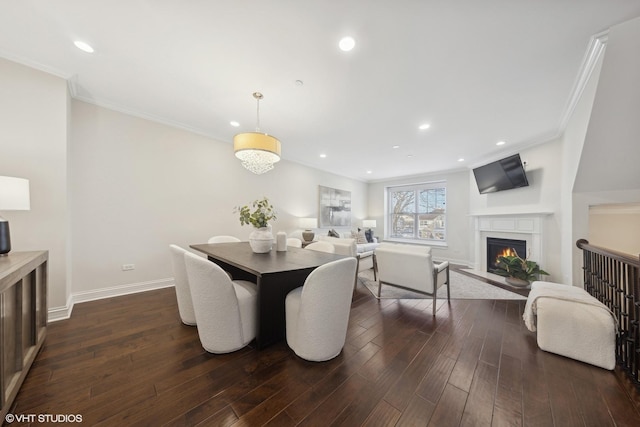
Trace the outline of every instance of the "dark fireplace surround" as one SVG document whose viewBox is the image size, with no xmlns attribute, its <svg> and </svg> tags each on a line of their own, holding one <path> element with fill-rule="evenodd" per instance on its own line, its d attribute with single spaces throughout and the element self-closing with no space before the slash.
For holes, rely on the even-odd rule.
<svg viewBox="0 0 640 427">
<path fill-rule="evenodd" d="M 526 240 L 520 240 L 487 237 L 486 242 L 487 264 L 487 272 L 492 272 L 497 266 L 497 261 L 500 256 L 518 255 L 522 258 L 526 258 Z"/>
</svg>

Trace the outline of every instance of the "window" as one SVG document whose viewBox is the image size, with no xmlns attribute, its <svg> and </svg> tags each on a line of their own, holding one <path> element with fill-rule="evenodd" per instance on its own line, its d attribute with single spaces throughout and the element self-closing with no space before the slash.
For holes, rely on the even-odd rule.
<svg viewBox="0 0 640 427">
<path fill-rule="evenodd" d="M 387 188 L 387 199 L 386 238 L 392 240 L 421 242 L 433 244 L 446 244 L 446 182 L 429 183 L 408 185 Z"/>
</svg>

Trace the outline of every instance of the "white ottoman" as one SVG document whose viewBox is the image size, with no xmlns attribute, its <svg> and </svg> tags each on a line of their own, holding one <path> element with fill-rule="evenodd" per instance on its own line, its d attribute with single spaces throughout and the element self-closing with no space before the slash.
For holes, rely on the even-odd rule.
<svg viewBox="0 0 640 427">
<path fill-rule="evenodd" d="M 523 316 L 528 328 L 533 331 L 537 329 L 537 342 L 539 347 L 544 350 L 610 370 L 615 368 L 616 322 L 610 310 L 587 292 L 580 288 L 549 282 L 539 282 L 533 282 Z M 535 313 L 536 320 L 533 326 L 532 317 Z"/>
</svg>

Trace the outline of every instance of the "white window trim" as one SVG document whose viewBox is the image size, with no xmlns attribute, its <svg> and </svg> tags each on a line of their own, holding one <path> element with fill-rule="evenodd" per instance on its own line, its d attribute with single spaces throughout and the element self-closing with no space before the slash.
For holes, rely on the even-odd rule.
<svg viewBox="0 0 640 427">
<path fill-rule="evenodd" d="M 446 191 L 445 200 L 445 214 L 447 218 L 445 226 L 445 235 L 446 237 L 444 241 L 418 239 L 404 238 L 389 237 L 390 226 L 389 221 L 389 194 L 390 190 L 396 189 L 413 190 L 435 188 L 444 188 L 447 190 L 447 180 L 440 180 L 418 183 L 393 185 L 384 187 L 384 234 L 383 241 L 413 244 L 427 246 L 448 247 L 448 212 L 446 209 L 448 198 L 448 191 Z"/>
</svg>

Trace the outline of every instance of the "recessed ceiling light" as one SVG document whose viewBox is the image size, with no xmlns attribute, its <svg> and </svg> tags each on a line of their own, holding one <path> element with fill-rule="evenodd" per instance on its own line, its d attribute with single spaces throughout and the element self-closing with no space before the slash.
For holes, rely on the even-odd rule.
<svg viewBox="0 0 640 427">
<path fill-rule="evenodd" d="M 368 174 L 372 174 L 372 171 L 371 170 L 367 170 L 366 173 Z"/>
<path fill-rule="evenodd" d="M 85 52 L 89 53 L 93 53 L 94 51 L 93 47 L 86 43 L 87 42 L 80 41 L 76 40 L 78 41 L 74 41 L 74 45 L 79 49 Z"/>
<path fill-rule="evenodd" d="M 425 130 L 429 128 L 430 128 L 430 124 L 426 123 L 419 126 L 420 131 L 421 130 Z"/>
<path fill-rule="evenodd" d="M 463 158 L 460 158 L 459 157 L 458 162 L 462 162 L 466 159 Z"/>
<path fill-rule="evenodd" d="M 235 127 L 239 127 L 240 123 L 239 125 L 239 122 L 235 121 L 231 121 L 230 124 L 231 126 Z"/>
<path fill-rule="evenodd" d="M 326 158 L 327 156 L 327 155 L 323 153 L 324 154 L 320 154 L 320 158 Z"/>
<path fill-rule="evenodd" d="M 347 52 L 352 50 L 355 46 L 355 40 L 351 37 L 343 37 L 339 42 L 339 48 L 343 51 Z"/>
<path fill-rule="evenodd" d="M 409 158 L 412 158 L 413 156 L 414 155 L 410 154 L 406 156 Z"/>
<path fill-rule="evenodd" d="M 391 147 L 394 149 L 397 149 L 401 147 L 399 145 L 395 145 Z"/>
<path fill-rule="evenodd" d="M 496 143 L 497 146 L 501 146 L 506 144 L 506 142 L 504 141 L 500 141 Z"/>
<path fill-rule="evenodd" d="M 304 82 L 303 81 L 298 79 L 299 80 L 295 80 L 295 85 L 299 86 L 303 86 L 304 84 Z"/>
</svg>

